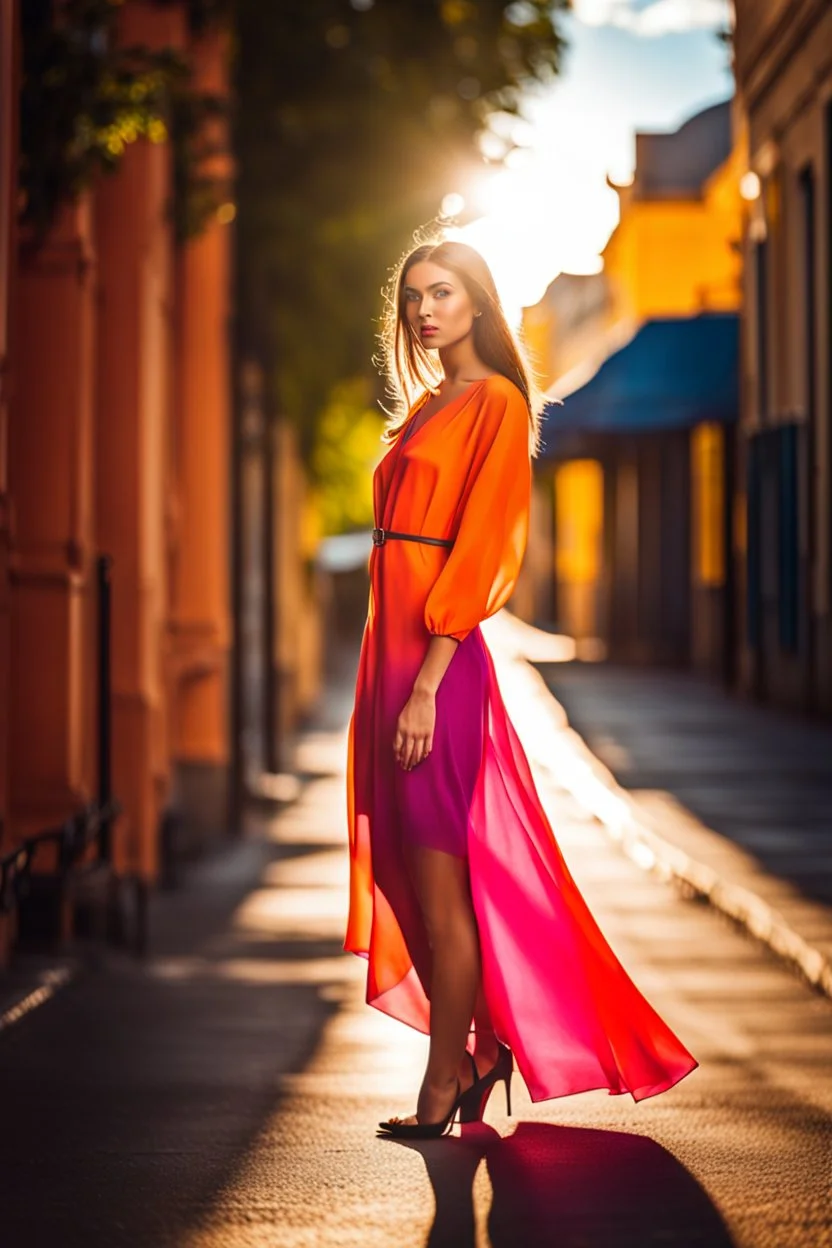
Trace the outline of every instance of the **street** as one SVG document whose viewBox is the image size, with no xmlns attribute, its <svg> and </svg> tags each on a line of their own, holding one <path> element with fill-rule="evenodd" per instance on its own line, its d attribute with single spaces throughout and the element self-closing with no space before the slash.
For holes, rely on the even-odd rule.
<svg viewBox="0 0 832 1248">
<path fill-rule="evenodd" d="M 2 0 L 0 29 L 0 1248 L 832 1248 L 832 0 L 40 0 Z M 522 1059 L 535 1095 L 585 1086 L 656 1088 L 699 1061 L 679 1084 L 642 1102 L 598 1090 L 535 1104 L 515 1070 L 511 1117 L 500 1085 L 480 1121 L 428 1142 L 394 1138 L 377 1124 L 415 1111 L 430 1041 L 365 1002 L 420 1020 L 432 980 L 434 1038 L 464 1036 L 471 1017 L 478 937 L 492 1025 Z M 580 891 L 625 971 L 682 1043 L 683 1055 L 607 959 L 549 841 L 542 806 Z M 413 845 L 469 850 L 477 932 L 451 900 L 467 882 L 450 861 L 409 855 Z M 417 906 L 446 962 L 430 975 Z"/>
<path fill-rule="evenodd" d="M 8 1130 L 2 1137 L 3 1247 L 292 1248 L 344 1245 L 617 1248 L 672 1244 L 756 1248 L 819 1248 L 832 1242 L 829 1199 L 832 1176 L 832 1006 L 710 908 L 686 901 L 615 849 L 597 821 L 542 769 L 537 776 L 563 850 L 596 916 L 636 982 L 699 1058 L 701 1068 L 664 1096 L 640 1103 L 596 1093 L 532 1106 L 516 1074 L 511 1121 L 498 1088 L 484 1124 L 466 1128 L 457 1138 L 410 1146 L 375 1136 L 379 1118 L 411 1110 L 424 1059 L 425 1040 L 363 1005 L 363 964 L 341 952 L 347 866 L 343 834 L 343 750 L 348 684 L 327 700 L 327 719 L 303 741 L 300 763 L 308 781 L 298 801 L 262 824 L 261 834 L 199 865 L 175 902 L 162 894 L 156 901 L 154 949 L 144 966 L 112 955 L 0 1036 L 0 1088 Z"/>
</svg>

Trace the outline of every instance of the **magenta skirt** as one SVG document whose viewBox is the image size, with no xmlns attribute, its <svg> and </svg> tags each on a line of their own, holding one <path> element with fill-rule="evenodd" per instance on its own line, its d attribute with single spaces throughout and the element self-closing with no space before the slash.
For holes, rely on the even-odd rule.
<svg viewBox="0 0 832 1248">
<path fill-rule="evenodd" d="M 438 689 L 436 697 L 436 724 L 432 753 L 409 772 L 396 763 L 395 790 L 400 832 L 404 847 L 419 847 L 443 851 L 459 857 L 468 857 L 469 816 L 482 759 L 486 722 L 488 687 L 488 669 L 481 632 L 476 628 L 458 646 Z"/>
<path fill-rule="evenodd" d="M 366 942 L 346 944 L 368 958 L 367 1000 L 377 1008 L 425 1032 L 429 1030 L 430 947 L 407 863 L 407 848 L 420 845 L 467 858 L 472 899 L 480 940 L 484 996 L 497 1035 L 511 1049 L 534 1101 L 600 1088 L 641 1099 L 668 1089 L 695 1068 L 697 1062 L 636 988 L 603 936 L 570 875 L 537 791 L 525 753 L 503 704 L 493 663 L 479 628 L 474 629 L 458 647 L 438 690 L 434 747 L 429 759 L 405 773 L 392 756 L 396 721 L 409 696 L 426 649 L 422 618 L 408 630 L 408 616 L 396 621 L 395 645 L 386 652 L 375 632 L 382 623 L 371 615 L 363 653 L 362 680 L 350 732 L 355 838 L 351 848 L 358 885 L 372 890 L 372 927 Z M 370 849 L 372 873 L 368 876 L 365 846 Z"/>
</svg>

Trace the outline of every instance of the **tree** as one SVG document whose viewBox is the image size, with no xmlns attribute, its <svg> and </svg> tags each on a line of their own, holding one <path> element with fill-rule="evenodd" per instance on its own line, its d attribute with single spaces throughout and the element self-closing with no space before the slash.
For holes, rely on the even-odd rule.
<svg viewBox="0 0 832 1248">
<path fill-rule="evenodd" d="M 208 122 L 225 111 L 224 100 L 192 88 L 188 55 L 172 49 L 152 50 L 139 45 L 122 46 L 118 26 L 123 0 L 26 0 L 21 12 L 22 66 L 20 158 L 21 218 L 27 248 L 40 246 L 62 205 L 93 184 L 97 177 L 117 170 L 129 145 L 142 139 L 158 143 L 171 141 L 176 191 L 169 208 L 179 242 L 201 233 L 229 192 L 219 179 L 204 170 L 214 153 Z M 229 0 L 189 0 L 187 11 L 191 31 L 197 36 L 212 22 L 229 20 Z M 161 6 L 177 0 L 155 0 Z"/>
<path fill-rule="evenodd" d="M 295 421 L 310 464 L 323 414 L 337 382 L 370 372 L 374 327 L 389 266 L 412 239 L 413 229 L 435 217 L 442 196 L 482 162 L 474 140 L 493 112 L 517 112 L 522 88 L 557 72 L 563 45 L 556 21 L 567 0 L 195 0 L 187 0 L 188 21 L 195 36 L 215 21 L 230 24 L 235 36 L 234 145 L 238 159 L 238 339 L 266 366 L 272 410 Z M 28 0 L 23 7 L 24 77 L 21 104 L 21 180 L 24 218 L 37 245 L 62 202 L 120 163 L 127 145 L 141 138 L 172 142 L 176 190 L 171 210 L 180 242 L 198 233 L 229 196 L 210 171 L 210 121 L 226 104 L 191 87 L 188 54 L 120 46 L 115 31 L 124 0 Z"/>
<path fill-rule="evenodd" d="M 278 4 L 241 0 L 236 4 L 239 310 L 241 339 L 266 362 L 273 409 L 297 422 L 307 456 L 313 451 L 320 417 L 334 384 L 368 369 L 381 290 L 389 266 L 410 242 L 414 228 L 436 217 L 441 196 L 481 161 L 474 139 L 494 111 L 517 112 L 523 85 L 548 78 L 558 70 L 562 46 L 556 18 L 568 0 L 292 0 Z"/>
</svg>

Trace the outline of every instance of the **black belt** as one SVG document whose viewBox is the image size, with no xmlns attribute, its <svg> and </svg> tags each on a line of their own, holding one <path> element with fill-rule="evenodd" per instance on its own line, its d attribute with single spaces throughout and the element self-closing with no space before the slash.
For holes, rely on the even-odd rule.
<svg viewBox="0 0 832 1248">
<path fill-rule="evenodd" d="M 448 548 L 453 548 L 453 540 L 436 538 L 420 535 L 406 534 L 380 528 L 373 528 L 372 533 L 373 546 L 382 546 L 387 540 L 394 539 L 411 541 Z"/>
</svg>

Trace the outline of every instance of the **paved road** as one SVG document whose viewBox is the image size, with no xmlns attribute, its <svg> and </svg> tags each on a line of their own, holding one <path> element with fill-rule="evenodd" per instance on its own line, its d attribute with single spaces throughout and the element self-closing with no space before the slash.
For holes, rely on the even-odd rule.
<svg viewBox="0 0 832 1248">
<path fill-rule="evenodd" d="M 297 804 L 263 827 L 263 836 L 202 867 L 185 894 L 158 900 L 154 952 L 144 967 L 113 958 L 0 1037 L 1 1171 L 0 1240 L 4 1248 L 326 1248 L 330 1246 L 644 1248 L 654 1245 L 759 1248 L 821 1248 L 832 1243 L 832 1007 L 707 908 L 688 903 L 612 849 L 601 829 L 573 799 L 541 775 L 541 787 L 572 868 L 608 935 L 638 983 L 698 1056 L 703 1066 L 669 1094 L 640 1104 L 595 1093 L 533 1107 L 518 1089 L 511 1122 L 496 1092 L 485 1125 L 467 1128 L 460 1138 L 410 1147 L 374 1136 L 379 1116 L 410 1109 L 421 1068 L 424 1040 L 363 1005 L 363 964 L 340 953 L 347 871 L 343 845 L 342 732 L 323 731 L 306 741 L 304 766 L 313 776 Z M 344 704 L 330 704 L 336 722 Z"/>
</svg>

